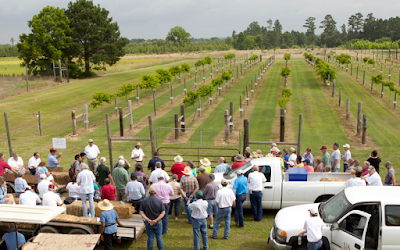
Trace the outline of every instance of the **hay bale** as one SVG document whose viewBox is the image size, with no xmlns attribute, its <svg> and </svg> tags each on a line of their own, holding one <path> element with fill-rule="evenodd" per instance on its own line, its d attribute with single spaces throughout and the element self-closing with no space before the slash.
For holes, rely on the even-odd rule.
<svg viewBox="0 0 400 250">
<path fill-rule="evenodd" d="M 35 228 L 35 224 L 21 223 L 14 223 L 16 224 L 18 228 L 22 228 L 29 229 Z M 0 226 L 4 226 L 8 228 L 10 223 L 11 222 L 0 222 Z"/>
<path fill-rule="evenodd" d="M 102 224 L 101 223 L 97 221 L 98 217 L 82 217 L 71 215 L 66 214 L 62 214 L 52 219 L 55 220 L 62 221 L 77 222 L 81 222 L 100 224 L 98 225 Z"/>
<path fill-rule="evenodd" d="M 348 181 L 343 179 L 332 177 L 328 178 L 326 177 L 324 178 L 323 178 L 319 181 L 332 182 L 345 182 Z"/>
<path fill-rule="evenodd" d="M 52 174 L 54 178 L 54 182 L 55 182 L 59 185 L 67 185 L 70 181 L 69 173 L 67 172 L 53 172 Z"/>
</svg>

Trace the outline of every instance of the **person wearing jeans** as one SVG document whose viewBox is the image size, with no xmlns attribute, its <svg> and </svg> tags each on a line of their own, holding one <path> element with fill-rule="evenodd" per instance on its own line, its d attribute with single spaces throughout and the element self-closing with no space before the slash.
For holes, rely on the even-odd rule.
<svg viewBox="0 0 400 250">
<path fill-rule="evenodd" d="M 254 216 L 254 221 L 261 221 L 262 219 L 263 212 L 262 203 L 262 196 L 263 184 L 267 181 L 264 174 L 260 172 L 259 171 L 259 167 L 257 166 L 253 166 L 252 171 L 248 176 L 248 178 L 250 197 L 251 209 Z"/>
<path fill-rule="evenodd" d="M 95 217 L 95 210 L 93 198 L 94 191 L 94 187 L 93 183 L 95 183 L 96 179 L 93 173 L 87 169 L 89 168 L 87 164 L 83 163 L 82 162 L 81 167 L 82 171 L 78 173 L 77 180 L 78 186 L 80 187 L 80 191 L 82 203 L 83 216 L 88 218 L 87 211 L 86 200 L 88 199 L 89 200 L 90 212 L 90 217 Z"/>
<path fill-rule="evenodd" d="M 310 250 L 316 250 L 321 248 L 322 244 L 322 231 L 324 223 L 323 223 L 322 219 L 318 217 L 319 212 L 318 211 L 318 207 L 315 206 L 309 210 L 310 216 L 311 217 L 305 220 L 304 229 L 305 231 L 302 232 L 297 236 L 302 237 L 306 232 L 307 234 L 307 249 Z"/>
<path fill-rule="evenodd" d="M 170 207 L 168 213 L 168 215 L 171 215 L 172 213 L 173 206 L 175 206 L 175 220 L 178 220 L 180 204 L 181 202 L 180 188 L 180 184 L 177 182 L 178 178 L 178 175 L 174 174 L 173 173 L 171 180 L 172 178 L 172 181 L 168 183 L 172 188 L 174 193 L 174 195 L 169 197 L 170 199 Z"/>
<path fill-rule="evenodd" d="M 170 200 L 170 207 L 168 213 L 170 215 L 172 214 L 172 210 L 174 210 L 175 218 L 177 221 L 179 214 L 180 205 L 181 201 L 181 198 L 178 198 L 174 200 Z"/>
<path fill-rule="evenodd" d="M 189 224 L 192 224 L 192 220 L 191 211 L 189 210 L 187 205 L 189 201 L 195 201 L 195 199 L 194 194 L 199 190 L 199 186 L 198 182 L 196 178 L 192 176 L 190 176 L 193 172 L 193 170 L 189 167 L 185 167 L 183 172 L 181 173 L 185 174 L 185 177 L 181 178 L 180 185 L 180 192 L 182 195 L 186 213 L 187 213 L 188 221 Z"/>
<path fill-rule="evenodd" d="M 146 220 L 145 223 L 146 230 L 148 237 L 147 244 L 147 248 L 148 250 L 152 250 L 153 248 L 154 237 L 156 237 L 157 244 L 157 248 L 160 250 L 164 249 L 163 241 L 162 239 L 162 235 L 163 225 L 161 220 L 159 221 L 153 225 L 150 225 Z"/>
<path fill-rule="evenodd" d="M 166 213 L 162 219 L 162 225 L 163 231 L 162 229 L 162 234 L 166 234 L 168 231 L 168 221 L 169 217 L 167 212 L 169 211 L 170 207 L 170 196 L 174 195 L 174 192 L 171 186 L 165 183 L 163 174 L 154 172 L 153 173 L 157 174 L 157 176 L 158 182 L 151 185 L 151 186 L 155 188 L 157 193 L 156 192 L 155 197 L 161 200 L 164 206 L 164 209 Z"/>
<path fill-rule="evenodd" d="M 248 189 L 247 188 L 247 178 L 243 175 L 243 171 L 239 169 L 236 172 L 238 178 L 236 179 L 232 188 L 234 191 L 235 189 L 236 199 L 235 216 L 235 220 L 236 226 L 240 227 L 244 227 L 244 219 L 242 203 L 246 200 L 247 196 Z"/>
<path fill-rule="evenodd" d="M 207 212 L 208 205 L 207 201 L 203 200 L 203 192 L 200 190 L 195 193 L 197 200 L 188 204 L 188 207 L 191 212 L 193 228 L 194 242 L 194 250 L 200 250 L 200 234 L 201 232 L 203 243 L 203 249 L 206 250 L 208 249 L 207 225 L 207 223 L 206 219 L 208 215 Z"/>
</svg>

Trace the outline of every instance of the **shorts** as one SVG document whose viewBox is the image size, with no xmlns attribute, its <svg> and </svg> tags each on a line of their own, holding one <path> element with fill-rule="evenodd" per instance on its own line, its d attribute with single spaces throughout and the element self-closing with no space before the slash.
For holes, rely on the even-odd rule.
<svg viewBox="0 0 400 250">
<path fill-rule="evenodd" d="M 218 209 L 215 198 L 214 200 L 207 200 L 208 204 L 207 213 L 209 216 L 212 215 L 217 215 Z"/>
</svg>

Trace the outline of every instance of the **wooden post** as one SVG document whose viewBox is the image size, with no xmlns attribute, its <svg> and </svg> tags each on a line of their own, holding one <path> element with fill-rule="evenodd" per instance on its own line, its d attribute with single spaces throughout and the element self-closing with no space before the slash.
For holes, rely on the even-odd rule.
<svg viewBox="0 0 400 250">
<path fill-rule="evenodd" d="M 124 132 L 123 119 L 123 114 L 122 107 L 120 107 L 119 110 L 119 114 L 120 130 L 120 136 L 122 137 L 124 136 Z"/>
<path fill-rule="evenodd" d="M 362 144 L 366 144 L 366 138 L 367 122 L 367 115 L 363 115 L 363 125 L 362 140 Z"/>
<path fill-rule="evenodd" d="M 358 106 L 357 119 L 357 135 L 359 136 L 361 132 L 361 123 L 362 107 L 362 103 L 360 102 L 358 102 Z"/>
<path fill-rule="evenodd" d="M 365 82 L 365 71 L 364 69 L 363 76 L 363 86 Z"/>
<path fill-rule="evenodd" d="M 230 102 L 230 108 L 229 112 L 230 116 L 229 125 L 230 133 L 234 132 L 233 131 L 233 102 Z"/>
<path fill-rule="evenodd" d="M 118 114 L 118 110 L 117 101 L 117 96 L 115 96 L 115 110 L 116 116 Z"/>
<path fill-rule="evenodd" d="M 225 140 L 226 142 L 229 138 L 229 119 L 228 119 L 229 117 L 228 110 L 225 110 L 225 115 L 224 113 L 225 121 Z"/>
<path fill-rule="evenodd" d="M 243 115 L 242 102 L 242 97 L 240 94 L 240 101 L 239 105 L 240 103 L 239 107 L 240 117 L 244 116 Z"/>
<path fill-rule="evenodd" d="M 109 116 L 110 115 L 106 114 L 106 118 L 107 132 L 107 138 L 109 153 L 109 162 L 110 166 L 114 166 L 113 165 L 112 148 L 111 136 L 110 125 L 110 121 Z M 112 167 L 111 168 L 111 172 L 112 172 L 114 168 Z"/>
<path fill-rule="evenodd" d="M 173 103 L 173 89 L 171 84 L 170 91 L 170 99 L 172 105 Z"/>
<path fill-rule="evenodd" d="M 180 121 L 181 127 L 181 132 L 185 132 L 185 120 L 184 109 L 184 105 L 181 105 L 180 107 L 180 111 L 182 118 Z"/>
<path fill-rule="evenodd" d="M 346 120 L 349 120 L 350 108 L 350 98 L 347 98 L 346 107 Z"/>
<path fill-rule="evenodd" d="M 130 129 L 131 131 L 133 128 L 133 119 L 132 108 L 132 104 L 131 100 L 128 100 L 129 117 Z"/>
<path fill-rule="evenodd" d="M 285 111 L 284 109 L 280 109 L 280 142 L 284 142 L 285 134 Z"/>
<path fill-rule="evenodd" d="M 249 121 L 250 120 L 246 119 L 244 121 L 244 126 L 243 143 L 243 151 L 241 152 L 244 152 L 246 147 L 250 146 L 249 145 Z"/>
<path fill-rule="evenodd" d="M 342 87 L 340 87 L 339 90 L 339 106 L 341 106 L 341 97 Z"/>
<path fill-rule="evenodd" d="M 186 97 L 187 95 L 186 82 L 186 78 L 184 78 L 184 93 Z"/>
<path fill-rule="evenodd" d="M 250 105 L 249 104 L 249 100 L 248 91 L 248 86 L 246 86 L 246 102 L 247 102 L 246 106 Z"/>
<path fill-rule="evenodd" d="M 334 97 L 335 91 L 335 81 L 333 81 L 332 88 L 332 97 Z"/>
<path fill-rule="evenodd" d="M 237 73 L 236 71 L 237 75 L 236 73 L 237 77 L 235 78 L 238 78 L 238 65 L 237 68 Z"/>
<path fill-rule="evenodd" d="M 385 85 L 381 84 L 382 85 L 381 92 L 381 98 L 383 98 L 384 90 L 384 86 Z"/>
<path fill-rule="evenodd" d="M 59 69 L 60 79 L 61 84 L 62 82 L 62 71 L 61 60 L 59 59 L 58 61 L 59 65 Z"/>
<path fill-rule="evenodd" d="M 197 72 L 195 75 L 195 81 L 194 84 L 196 90 L 197 88 Z"/>
<path fill-rule="evenodd" d="M 357 66 L 356 80 L 358 80 L 358 76 L 359 66 Z"/>
<path fill-rule="evenodd" d="M 371 91 L 373 91 L 373 81 L 371 79 Z"/>
<path fill-rule="evenodd" d="M 150 139 L 151 141 L 152 154 L 153 156 L 156 151 L 154 140 L 154 134 L 153 125 L 152 118 L 149 114 L 148 118 L 149 122 Z"/>
<path fill-rule="evenodd" d="M 299 121 L 298 136 L 298 141 L 297 152 L 300 156 L 301 154 L 301 149 L 302 133 L 302 114 L 300 114 L 299 117 Z"/>
<path fill-rule="evenodd" d="M 199 94 L 198 105 L 199 105 L 198 108 L 198 115 L 200 118 L 201 114 L 201 98 Z"/>
<path fill-rule="evenodd" d="M 9 124 L 8 120 L 8 116 L 7 112 L 4 112 L 4 116 L 5 120 L 6 132 L 8 141 L 9 153 L 11 158 L 13 153 L 12 146 L 12 142 L 10 132 Z"/>
<path fill-rule="evenodd" d="M 55 64 L 54 59 L 53 61 L 53 72 L 54 78 L 54 82 L 56 82 L 56 77 Z"/>
<path fill-rule="evenodd" d="M 25 64 L 26 74 L 26 84 L 27 92 L 29 92 L 28 77 L 28 69 L 27 64 Z"/>
<path fill-rule="evenodd" d="M 393 105 L 394 103 L 394 108 L 396 108 L 397 101 L 396 100 L 397 96 L 397 92 L 394 93 L 394 98 Z"/>
<path fill-rule="evenodd" d="M 137 100 L 137 104 L 139 104 L 140 97 L 139 96 L 139 86 L 137 86 L 137 91 L 136 89 L 137 94 L 136 98 Z"/>
<path fill-rule="evenodd" d="M 84 120 L 85 125 L 85 129 L 89 129 L 89 121 L 88 110 L 88 106 L 86 103 L 84 106 L 84 116 L 85 122 Z"/>
<path fill-rule="evenodd" d="M 67 79 L 67 83 L 69 83 L 69 73 L 68 64 L 68 60 L 65 60 L 66 74 Z"/>
<path fill-rule="evenodd" d="M 174 114 L 175 126 L 175 139 L 176 141 L 179 137 L 179 127 L 178 118 L 178 114 L 176 113 Z"/>
<path fill-rule="evenodd" d="M 72 135 L 76 135 L 76 123 L 75 110 L 73 110 L 71 111 L 72 123 Z"/>
<path fill-rule="evenodd" d="M 154 116 L 156 116 L 156 103 L 155 96 L 156 90 L 153 90 L 153 102 L 154 112 Z"/>
<path fill-rule="evenodd" d="M 42 136 L 42 132 L 41 119 L 41 114 L 39 110 L 38 112 L 38 121 L 39 135 Z"/>
</svg>

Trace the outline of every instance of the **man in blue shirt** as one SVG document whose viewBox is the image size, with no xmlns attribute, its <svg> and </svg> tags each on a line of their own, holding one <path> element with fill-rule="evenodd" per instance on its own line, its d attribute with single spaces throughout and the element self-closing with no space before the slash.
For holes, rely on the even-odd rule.
<svg viewBox="0 0 400 250">
<path fill-rule="evenodd" d="M 156 167 L 155 166 L 156 162 L 161 162 L 162 166 L 161 168 L 164 170 L 165 169 L 165 165 L 162 159 L 159 158 L 159 154 L 157 150 L 154 154 L 154 157 L 149 161 L 148 166 L 148 170 L 154 171 Z"/>
<path fill-rule="evenodd" d="M 17 246 L 18 246 L 25 244 L 26 242 L 24 235 L 18 232 L 17 231 L 16 225 L 14 223 L 10 223 L 9 226 L 9 232 L 4 234 L 2 238 L 5 242 L 7 247 L 7 249 L 17 249 Z M 18 241 L 18 245 L 17 245 L 17 241 Z M 16 236 L 17 233 L 17 237 Z"/>
<path fill-rule="evenodd" d="M 18 179 L 17 177 L 14 181 L 15 191 L 16 197 L 18 197 L 23 193 L 25 192 L 25 189 L 28 185 L 25 179 L 23 179 L 24 175 L 20 170 L 18 173 Z"/>
<path fill-rule="evenodd" d="M 218 160 L 218 164 L 215 168 L 214 173 L 216 173 L 220 172 L 224 173 L 228 171 L 232 170 L 231 166 L 227 165 L 225 160 L 224 157 L 219 157 Z"/>
<path fill-rule="evenodd" d="M 50 154 L 48 156 L 48 165 L 50 168 L 59 167 L 60 162 L 61 158 L 61 154 L 60 153 L 57 157 L 56 154 L 57 150 L 56 150 L 53 148 L 50 149 Z"/>
<path fill-rule="evenodd" d="M 247 178 L 243 175 L 243 171 L 239 169 L 239 170 L 236 171 L 237 177 L 232 188 L 234 190 L 235 190 L 236 197 L 235 218 L 235 222 L 238 227 L 244 227 L 244 221 L 243 208 L 242 203 L 246 200 L 247 196 L 248 189 L 247 188 Z"/>
<path fill-rule="evenodd" d="M 129 198 L 128 199 L 131 204 L 135 207 L 135 211 L 138 212 L 139 210 L 140 205 L 142 201 L 145 196 L 145 191 L 144 187 L 141 183 L 137 181 L 137 176 L 136 172 L 132 172 L 134 173 L 131 173 L 131 181 L 126 184 L 125 193 Z"/>
<path fill-rule="evenodd" d="M 118 231 L 117 226 L 117 224 L 122 227 L 123 225 L 119 222 L 119 218 L 117 214 L 109 200 L 105 199 L 103 201 L 98 203 L 98 207 L 104 212 L 101 212 L 100 217 L 101 226 L 100 230 L 101 236 L 101 240 L 104 241 L 104 249 L 107 250 L 113 249 L 112 246 L 112 235 Z"/>
</svg>

